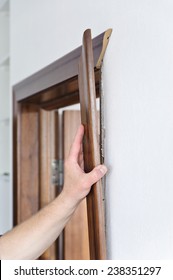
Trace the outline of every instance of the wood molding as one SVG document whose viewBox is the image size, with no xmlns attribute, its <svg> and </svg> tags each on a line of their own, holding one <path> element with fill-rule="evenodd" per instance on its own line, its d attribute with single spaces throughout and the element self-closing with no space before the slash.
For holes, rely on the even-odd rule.
<svg viewBox="0 0 173 280">
<path fill-rule="evenodd" d="M 47 111 L 40 108 L 39 115 L 39 138 L 40 136 L 39 143 L 39 163 L 40 161 L 39 168 L 40 172 L 39 173 L 39 207 L 40 209 L 44 207 L 49 203 L 56 197 L 58 193 L 56 190 L 57 186 L 53 185 L 51 181 L 52 171 L 51 167 L 52 165 L 52 160 L 57 159 L 58 157 L 58 112 L 54 111 Z M 56 243 L 54 242 L 42 255 L 39 259 L 43 259 L 56 260 Z"/>
<path fill-rule="evenodd" d="M 79 90 L 81 109 L 81 121 L 84 126 L 85 131 L 84 136 L 83 150 L 84 154 L 84 164 L 85 172 L 89 172 L 100 163 L 100 162 L 98 120 L 96 106 L 96 93 L 95 88 L 94 65 L 93 50 L 91 36 L 91 30 L 86 30 L 83 37 L 83 42 L 82 53 L 80 58 L 79 67 Z M 106 251 L 105 228 L 104 218 L 103 199 L 101 180 L 93 185 L 91 190 L 87 197 L 88 217 L 89 236 L 90 252 L 90 256 L 92 260 L 96 259 L 100 260 L 102 259 L 106 259 Z"/>
<path fill-rule="evenodd" d="M 14 212 L 17 212 L 17 216 L 15 220 L 17 224 L 22 222 L 38 211 L 39 207 L 39 200 L 38 196 L 39 192 L 39 143 L 38 139 L 39 131 L 39 110 L 38 106 L 34 104 L 22 103 L 19 107 L 20 111 L 18 112 L 17 121 L 17 125 L 15 133 L 16 139 L 15 138 L 14 150 L 16 162 L 14 164 L 15 180 L 14 185 L 16 189 L 15 192 L 15 206 L 17 206 Z"/>
<path fill-rule="evenodd" d="M 46 67 L 27 78 L 13 86 L 13 91 L 16 95 L 16 101 L 20 101 L 33 95 L 46 90 L 54 86 L 74 77 L 78 75 L 78 62 L 81 54 L 82 46 L 80 46 L 68 54 L 59 59 Z M 103 41 L 105 33 L 104 31 L 103 33 L 93 39 L 94 64 L 94 68 L 96 66 L 101 53 L 103 48 Z"/>
</svg>

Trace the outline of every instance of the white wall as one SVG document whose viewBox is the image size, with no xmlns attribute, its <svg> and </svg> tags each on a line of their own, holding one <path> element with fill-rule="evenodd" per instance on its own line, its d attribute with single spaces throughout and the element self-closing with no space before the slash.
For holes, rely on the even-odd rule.
<svg viewBox="0 0 173 280">
<path fill-rule="evenodd" d="M 10 178 L 10 154 L 11 156 L 10 149 L 10 121 L 9 117 L 10 113 L 9 96 L 10 96 L 9 75 L 9 4 L 8 0 L 0 0 L 0 235 L 7 231 L 12 227 L 12 196 L 11 183 L 9 182 Z"/>
<path fill-rule="evenodd" d="M 87 28 L 91 28 L 95 36 L 112 26 L 113 34 L 105 57 L 104 74 L 106 145 L 106 162 L 108 166 L 106 201 L 108 258 L 113 259 L 173 259 L 173 205 L 172 201 L 173 193 L 173 107 L 173 34 L 172 30 L 173 22 L 173 2 L 168 0 L 94 0 L 81 1 L 77 0 L 70 1 L 42 0 L 12 0 L 11 7 L 11 69 L 12 85 L 80 45 L 83 31 Z"/>
</svg>

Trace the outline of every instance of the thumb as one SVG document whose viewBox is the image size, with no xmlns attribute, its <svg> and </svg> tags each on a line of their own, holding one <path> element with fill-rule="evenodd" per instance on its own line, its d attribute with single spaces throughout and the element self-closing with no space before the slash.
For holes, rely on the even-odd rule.
<svg viewBox="0 0 173 280">
<path fill-rule="evenodd" d="M 104 165 L 100 165 L 96 167 L 91 171 L 92 172 L 87 173 L 87 177 L 89 177 L 87 179 L 89 184 L 92 185 L 98 181 L 105 175 L 107 171 L 107 167 Z"/>
</svg>

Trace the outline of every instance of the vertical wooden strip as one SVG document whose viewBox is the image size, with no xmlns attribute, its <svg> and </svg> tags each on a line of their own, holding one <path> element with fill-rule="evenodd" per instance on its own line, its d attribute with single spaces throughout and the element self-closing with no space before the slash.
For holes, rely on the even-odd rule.
<svg viewBox="0 0 173 280">
<path fill-rule="evenodd" d="M 39 121 L 38 114 L 38 106 L 33 104 L 27 104 L 23 103 L 19 106 L 18 117 L 17 115 L 18 121 L 17 133 L 14 134 L 17 138 L 15 150 L 15 166 L 16 172 L 15 189 L 17 189 L 17 209 L 16 213 L 17 219 L 16 219 L 18 224 L 25 220 L 31 216 L 38 211 L 39 207 L 39 157 L 38 134 Z"/>
<path fill-rule="evenodd" d="M 68 260 L 72 259 L 73 260 L 90 260 L 89 250 L 88 227 L 87 221 L 87 217 L 86 198 L 80 204 L 72 217 L 66 226 L 64 230 L 64 259 Z M 77 129 L 81 122 L 80 111 L 64 111 L 63 115 L 64 141 L 64 158 L 67 158 L 69 153 L 70 148 L 76 133 Z"/>
<path fill-rule="evenodd" d="M 85 129 L 84 142 L 84 161 L 85 171 L 88 172 L 92 170 L 96 166 L 100 163 L 99 141 L 98 130 L 98 126 L 96 108 L 96 93 L 95 89 L 94 66 L 93 51 L 92 47 L 91 30 L 86 30 L 83 37 L 83 41 L 82 52 L 81 57 L 79 63 L 79 90 L 81 109 L 81 120 L 83 125 Z M 106 251 L 105 230 L 104 221 L 103 198 L 101 183 L 101 180 L 93 186 L 87 198 L 88 215 L 89 233 L 90 251 L 90 255 L 91 259 L 106 259 Z"/>
<path fill-rule="evenodd" d="M 52 184 L 51 179 L 52 171 L 51 167 L 53 159 L 58 159 L 58 145 L 57 141 L 58 137 L 58 113 L 55 111 L 46 111 L 40 108 L 40 128 L 39 132 L 40 148 L 40 190 L 39 195 L 40 203 L 40 208 L 44 207 L 56 197 L 56 186 Z M 40 258 L 45 260 L 47 259 L 52 260 L 56 259 L 56 243 L 49 247 Z"/>
</svg>

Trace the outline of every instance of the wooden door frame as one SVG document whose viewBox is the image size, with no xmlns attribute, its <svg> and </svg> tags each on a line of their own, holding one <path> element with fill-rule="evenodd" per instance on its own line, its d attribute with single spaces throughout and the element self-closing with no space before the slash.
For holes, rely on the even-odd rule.
<svg viewBox="0 0 173 280">
<path fill-rule="evenodd" d="M 71 52 L 53 63 L 17 84 L 13 86 L 13 174 L 14 196 L 14 225 L 18 224 L 36 212 L 37 212 L 41 205 L 40 204 L 39 194 L 40 182 L 42 178 L 41 173 L 50 174 L 50 162 L 48 161 L 40 167 L 41 155 L 40 150 L 42 153 L 42 157 L 46 157 L 53 152 L 49 148 L 43 149 L 41 143 L 44 143 L 47 135 L 52 133 L 50 124 L 50 120 L 54 119 L 51 111 L 60 108 L 79 103 L 78 70 L 78 65 L 82 50 L 82 45 L 80 47 Z M 96 87 L 96 96 L 100 97 L 101 68 L 104 54 L 112 31 L 109 29 L 92 40 L 93 46 L 95 83 Z M 23 215 L 25 202 L 29 210 Z M 21 195 L 24 200 L 21 205 Z M 44 129 L 40 127 L 44 122 Z M 57 151 L 54 151 L 54 155 L 57 156 Z M 44 180 L 47 175 L 45 175 Z"/>
</svg>

